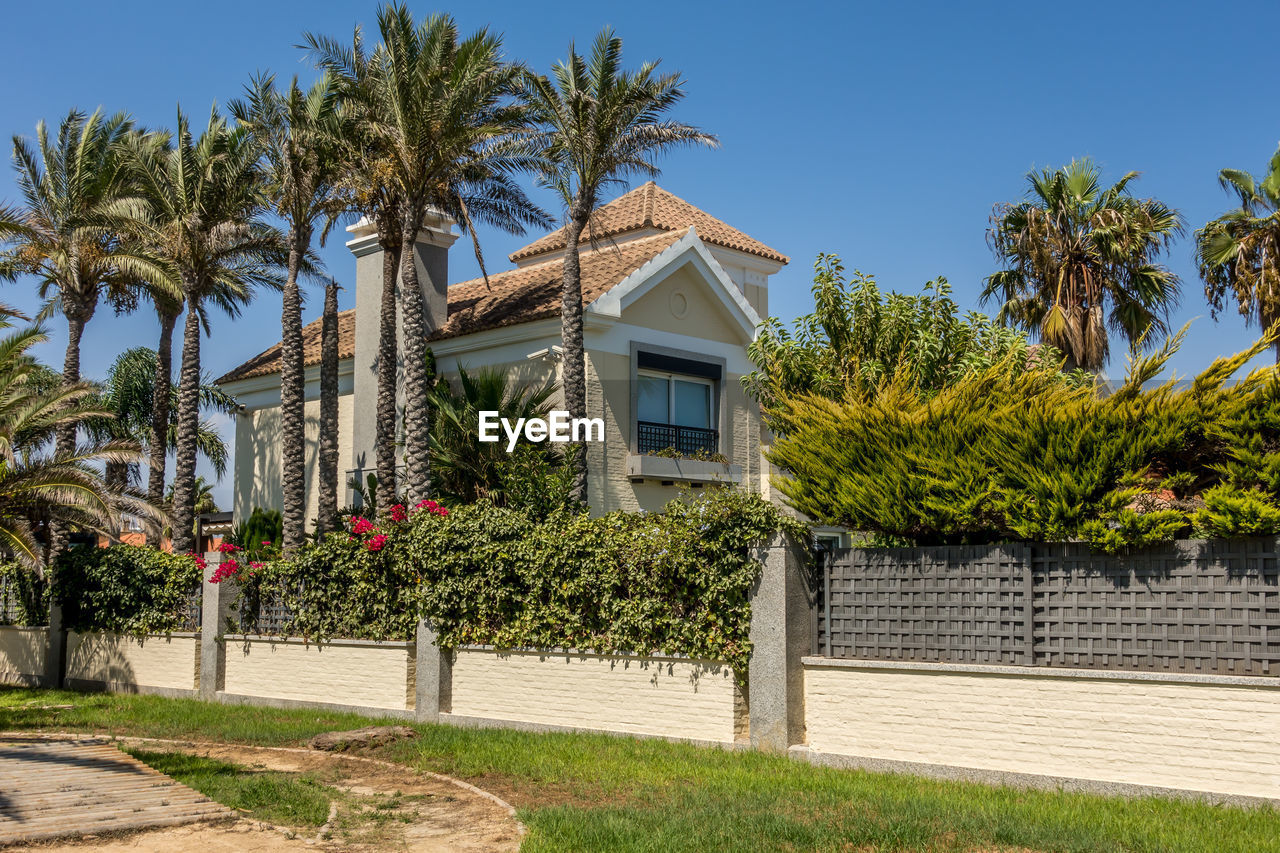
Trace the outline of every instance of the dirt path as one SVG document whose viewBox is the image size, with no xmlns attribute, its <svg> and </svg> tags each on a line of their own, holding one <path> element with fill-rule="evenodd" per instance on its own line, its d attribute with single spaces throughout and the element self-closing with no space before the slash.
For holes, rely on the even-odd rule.
<svg viewBox="0 0 1280 853">
<path fill-rule="evenodd" d="M 332 809 L 329 823 L 316 835 L 305 839 L 250 819 L 201 824 L 138 833 L 113 838 L 101 837 L 34 845 L 10 850 L 75 853 L 129 851 L 144 853 L 192 849 L 262 853 L 307 850 L 344 851 L 405 851 L 409 853 L 448 851 L 517 851 L 524 832 L 510 805 L 495 796 L 463 782 L 435 774 L 421 773 L 388 762 L 303 749 L 255 747 L 135 738 L 117 738 L 122 744 L 157 751 L 186 752 L 250 768 L 309 774 L 322 783 L 350 795 Z"/>
</svg>

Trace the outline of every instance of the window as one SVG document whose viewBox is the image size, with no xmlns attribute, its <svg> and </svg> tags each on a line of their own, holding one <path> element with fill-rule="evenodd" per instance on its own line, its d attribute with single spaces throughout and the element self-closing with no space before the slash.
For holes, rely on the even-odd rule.
<svg viewBox="0 0 1280 853">
<path fill-rule="evenodd" d="M 637 373 L 637 410 L 638 449 L 641 454 L 674 448 L 680 454 L 718 453 L 718 433 L 713 427 L 715 410 L 713 381 L 702 377 L 643 370 Z"/>
</svg>

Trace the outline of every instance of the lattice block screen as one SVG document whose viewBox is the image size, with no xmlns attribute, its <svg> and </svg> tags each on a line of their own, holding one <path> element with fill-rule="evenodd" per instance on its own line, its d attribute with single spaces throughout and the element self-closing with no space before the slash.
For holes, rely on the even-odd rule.
<svg viewBox="0 0 1280 853">
<path fill-rule="evenodd" d="M 945 548 L 859 549 L 835 553 L 829 565 L 820 629 L 830 623 L 830 631 L 819 637 L 819 648 L 832 657 L 911 661 L 1028 664 L 1028 607 L 1030 583 L 1027 549 L 1023 546 L 958 546 Z"/>
<path fill-rule="evenodd" d="M 854 549 L 832 553 L 826 568 L 823 599 L 816 618 L 818 651 L 835 658 L 999 664 L 1246 675 L 1280 675 L 1280 539 L 1188 541 L 1121 555 L 1094 554 L 1082 544 L 970 546 L 896 549 Z"/>
<path fill-rule="evenodd" d="M 1078 544 L 1033 547 L 1036 617 L 1036 663 L 1060 667 L 1248 675 L 1280 675 L 1280 594 L 1276 539 L 1185 542 L 1126 555 L 1099 555 Z"/>
<path fill-rule="evenodd" d="M 255 603 L 246 596 L 238 598 L 237 606 L 240 633 L 270 636 L 283 636 L 287 634 L 285 627 L 293 617 L 293 611 L 278 597 L 265 598 Z"/>
</svg>

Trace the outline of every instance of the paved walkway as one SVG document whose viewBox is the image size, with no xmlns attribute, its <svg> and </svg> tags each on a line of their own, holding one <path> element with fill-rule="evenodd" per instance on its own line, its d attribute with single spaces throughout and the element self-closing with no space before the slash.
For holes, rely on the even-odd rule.
<svg viewBox="0 0 1280 853">
<path fill-rule="evenodd" d="M 233 816 L 230 810 L 123 753 L 113 744 L 104 740 L 61 740 L 2 737 L 0 741 L 0 845 L 23 841 L 71 835 L 95 834 L 108 831 L 177 825 L 200 820 Z"/>
</svg>

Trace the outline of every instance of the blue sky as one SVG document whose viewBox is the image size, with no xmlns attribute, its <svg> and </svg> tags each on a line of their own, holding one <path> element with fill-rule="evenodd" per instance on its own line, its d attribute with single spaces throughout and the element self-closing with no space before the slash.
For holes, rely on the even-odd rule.
<svg viewBox="0 0 1280 853">
<path fill-rule="evenodd" d="M 1212 322 L 1191 259 L 1190 231 L 1230 206 L 1215 177 L 1227 165 L 1260 173 L 1280 139 L 1280 114 L 1270 108 L 1275 58 L 1254 36 L 1280 27 L 1280 7 L 1273 3 L 1218 4 L 1211 14 L 1191 3 L 783 4 L 753 2 L 677 4 L 473 2 L 452 7 L 412 4 L 417 15 L 450 10 L 466 32 L 485 25 L 504 33 L 507 52 L 541 70 L 563 56 L 571 38 L 585 46 L 606 23 L 622 35 L 629 64 L 656 57 L 687 75 L 689 95 L 679 116 L 720 136 L 721 150 L 680 152 L 665 160 L 661 185 L 792 257 L 771 288 L 771 312 L 787 320 L 808 310 L 812 260 L 817 252 L 838 252 L 848 267 L 875 274 L 885 289 L 914 291 L 935 275 L 948 277 L 962 306 L 976 308 L 982 279 L 996 268 L 984 239 L 992 204 L 1021 196 L 1027 170 L 1091 155 L 1113 180 L 1129 169 L 1143 173 L 1134 190 L 1181 209 L 1189 227 L 1166 261 L 1183 278 L 1183 301 L 1172 322 L 1195 321 L 1172 369 L 1184 376 L 1247 344 L 1255 334 L 1234 313 Z M 177 103 L 201 122 L 212 103 L 236 98 L 253 70 L 312 76 L 296 45 L 303 30 L 348 38 L 355 23 L 374 24 L 374 3 L 232 1 L 195 5 L 155 2 L 14 4 L 6 9 L 0 52 L 6 59 L 0 131 L 30 135 L 39 118 L 54 122 L 71 107 L 125 109 L 147 126 L 172 125 Z M 238 321 L 219 320 L 204 348 L 205 365 L 215 376 L 278 341 L 280 297 L 266 293 Z M 120 319 L 103 310 L 88 327 L 84 347 L 85 375 L 100 376 L 124 346 L 154 345 L 157 326 L 147 311 Z M 505 255 L 526 239 L 481 232 L 491 270 L 505 268 Z M 336 238 L 322 254 L 338 282 L 351 283 L 354 263 Z M 0 301 L 36 308 L 31 282 L 0 286 Z M 473 277 L 477 266 L 460 241 L 451 258 L 453 281 Z M 42 358 L 60 366 L 66 333 L 56 322 Z M 16 200 L 10 170 L 0 176 L 0 198 Z M 554 199 L 540 190 L 535 196 L 555 213 Z M 217 493 L 229 503 L 229 476 Z"/>
</svg>

